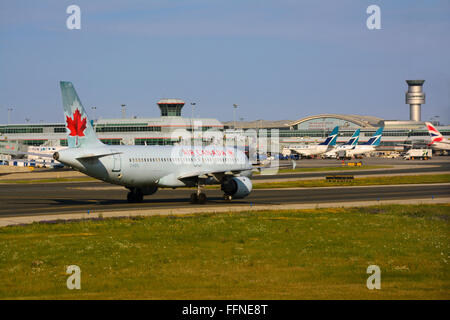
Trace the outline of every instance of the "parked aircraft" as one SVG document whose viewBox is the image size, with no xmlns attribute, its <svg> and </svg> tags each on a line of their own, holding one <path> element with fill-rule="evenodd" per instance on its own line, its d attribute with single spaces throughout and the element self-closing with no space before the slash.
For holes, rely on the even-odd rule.
<svg viewBox="0 0 450 320">
<path fill-rule="evenodd" d="M 358 155 L 366 154 L 375 151 L 377 146 L 379 146 L 381 141 L 382 134 L 384 127 L 380 127 L 370 139 L 366 142 L 355 146 L 354 148 L 350 150 L 346 150 L 346 157 L 352 157 Z"/>
<path fill-rule="evenodd" d="M 432 149 L 439 150 L 450 150 L 450 140 L 449 140 L 442 135 L 430 122 L 425 122 L 425 123 L 427 127 L 431 138 L 431 142 L 427 145 L 432 147 Z"/>
<path fill-rule="evenodd" d="M 292 146 L 288 148 L 293 152 L 298 154 L 302 156 L 310 156 L 323 154 L 331 149 L 335 146 L 338 134 L 338 126 L 336 126 L 331 133 L 325 140 L 325 141 L 319 144 L 302 145 Z"/>
<path fill-rule="evenodd" d="M 333 149 L 327 152 L 322 156 L 326 157 L 335 158 L 341 155 L 341 154 L 345 154 L 342 156 L 345 156 L 347 150 L 351 150 L 355 148 L 358 142 L 360 133 L 360 129 L 357 129 L 347 142 L 343 144 L 337 146 Z"/>
</svg>

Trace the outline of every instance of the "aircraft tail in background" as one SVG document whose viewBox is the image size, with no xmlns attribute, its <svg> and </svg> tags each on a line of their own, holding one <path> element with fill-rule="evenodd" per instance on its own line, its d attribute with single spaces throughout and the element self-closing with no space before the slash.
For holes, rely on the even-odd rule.
<svg viewBox="0 0 450 320">
<path fill-rule="evenodd" d="M 326 139 L 325 141 L 319 144 L 320 145 L 332 146 L 336 145 L 336 142 L 338 134 L 339 127 L 337 125 Z"/>
<path fill-rule="evenodd" d="M 446 138 L 429 122 L 425 122 L 426 125 L 431 138 L 431 142 L 430 142 L 429 146 L 437 142 L 441 142 Z"/>
<path fill-rule="evenodd" d="M 357 129 L 351 137 L 344 145 L 349 146 L 353 146 L 357 145 L 359 139 L 360 133 L 360 129 Z"/>
<path fill-rule="evenodd" d="M 384 127 L 380 127 L 370 139 L 365 143 L 363 145 L 379 146 L 380 144 L 383 131 Z"/>
</svg>

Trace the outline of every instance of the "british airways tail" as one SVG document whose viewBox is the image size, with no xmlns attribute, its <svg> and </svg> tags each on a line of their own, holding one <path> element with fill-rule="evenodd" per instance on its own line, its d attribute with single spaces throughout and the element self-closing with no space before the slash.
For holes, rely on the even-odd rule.
<svg viewBox="0 0 450 320">
<path fill-rule="evenodd" d="M 425 122 L 431 138 L 431 140 L 430 144 L 427 145 L 430 146 L 436 142 L 441 142 L 445 139 L 443 135 L 429 122 Z"/>
<path fill-rule="evenodd" d="M 68 147 L 71 148 L 87 146 L 94 147 L 103 145 L 103 143 L 97 138 L 92 126 L 78 96 L 72 83 L 70 82 L 61 81 L 60 84 L 62 96 L 68 140 Z"/>
<path fill-rule="evenodd" d="M 362 144 L 363 145 L 379 146 L 381 141 L 382 134 L 384 127 L 380 127 L 375 133 L 366 143 Z"/>
<path fill-rule="evenodd" d="M 331 133 L 326 139 L 325 141 L 319 144 L 320 145 L 332 146 L 336 145 L 337 135 L 338 137 L 338 131 L 339 127 L 337 126 L 336 126 Z"/>
<path fill-rule="evenodd" d="M 354 146 L 357 145 L 359 139 L 360 133 L 360 129 L 357 129 L 352 136 L 344 145 Z"/>
</svg>

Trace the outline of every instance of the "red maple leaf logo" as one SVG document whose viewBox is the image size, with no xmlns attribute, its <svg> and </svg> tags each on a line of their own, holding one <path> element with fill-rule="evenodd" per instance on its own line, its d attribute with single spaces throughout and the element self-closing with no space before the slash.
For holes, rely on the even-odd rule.
<svg viewBox="0 0 450 320">
<path fill-rule="evenodd" d="M 86 117 L 83 118 L 85 119 L 81 119 L 81 114 L 79 110 L 77 109 L 74 113 L 73 115 L 73 119 L 67 116 L 66 117 L 67 127 L 70 131 L 70 136 L 77 136 L 81 137 L 84 136 L 84 131 L 86 128 Z"/>
</svg>

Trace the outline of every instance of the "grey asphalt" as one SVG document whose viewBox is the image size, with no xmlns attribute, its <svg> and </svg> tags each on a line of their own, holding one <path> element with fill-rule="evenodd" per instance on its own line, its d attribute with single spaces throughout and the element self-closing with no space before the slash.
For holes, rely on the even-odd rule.
<svg viewBox="0 0 450 320">
<path fill-rule="evenodd" d="M 56 183 L 34 184 L 6 184 L 0 185 L 0 217 L 50 214 L 91 212 L 110 211 L 132 211 L 136 209 L 170 209 L 185 208 L 200 207 L 203 205 L 189 203 L 189 197 L 193 190 L 185 189 L 163 189 L 151 196 L 146 196 L 143 203 L 135 204 L 126 203 L 127 190 L 101 182 L 90 182 L 88 183 Z M 450 193 L 450 184 L 438 184 L 434 185 L 410 185 L 358 187 L 315 188 L 301 189 L 253 190 L 250 196 L 244 199 L 227 202 L 223 200 L 221 190 L 206 190 L 208 197 L 208 205 L 221 207 L 239 205 L 258 206 L 278 204 L 349 202 L 353 201 L 409 199 L 440 198 L 448 197 Z"/>
</svg>

